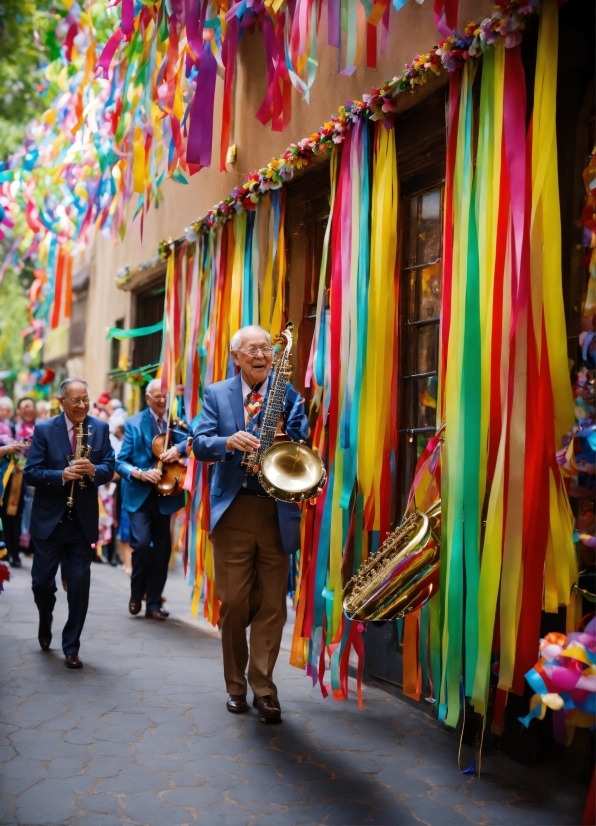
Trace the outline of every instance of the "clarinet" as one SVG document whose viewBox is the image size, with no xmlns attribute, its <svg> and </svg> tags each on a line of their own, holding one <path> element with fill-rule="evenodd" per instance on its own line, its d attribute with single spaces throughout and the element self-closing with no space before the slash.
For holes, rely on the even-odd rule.
<svg viewBox="0 0 596 826">
<path fill-rule="evenodd" d="M 68 457 L 69 465 L 73 466 L 76 460 L 89 457 L 92 449 L 89 444 L 84 444 L 83 440 L 90 437 L 91 433 L 91 424 L 85 432 L 83 428 L 83 423 L 76 424 L 76 439 L 75 454 Z M 72 510 L 74 506 L 74 498 L 75 480 L 71 481 L 70 493 L 67 499 L 67 507 Z M 86 488 L 85 478 L 83 476 L 79 481 L 79 488 L 82 489 Z"/>
</svg>

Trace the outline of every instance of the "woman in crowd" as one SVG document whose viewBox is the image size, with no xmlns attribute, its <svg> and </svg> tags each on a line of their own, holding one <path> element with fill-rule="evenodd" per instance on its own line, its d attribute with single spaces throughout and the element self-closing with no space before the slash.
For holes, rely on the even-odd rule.
<svg viewBox="0 0 596 826">
<path fill-rule="evenodd" d="M 11 567 L 17 568 L 21 567 L 20 550 L 28 551 L 30 541 L 29 526 L 34 490 L 29 488 L 24 484 L 22 467 L 26 456 L 35 425 L 36 417 L 36 409 L 35 402 L 32 398 L 26 397 L 19 400 L 16 413 L 18 420 L 16 427 L 16 441 L 22 445 L 21 456 L 10 477 L 0 505 L 0 518 L 2 522 L 4 538 Z"/>
<path fill-rule="evenodd" d="M 8 396 L 0 396 L 0 444 L 8 444 L 14 442 L 15 430 L 12 419 L 14 408 L 12 401 Z"/>
<path fill-rule="evenodd" d="M 49 416 L 49 402 L 45 400 L 41 400 L 36 403 L 37 422 L 38 421 L 46 420 Z"/>
</svg>

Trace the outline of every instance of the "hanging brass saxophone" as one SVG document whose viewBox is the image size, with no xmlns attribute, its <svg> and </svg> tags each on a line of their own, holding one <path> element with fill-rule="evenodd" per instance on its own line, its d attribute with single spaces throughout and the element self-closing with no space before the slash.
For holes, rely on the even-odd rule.
<svg viewBox="0 0 596 826">
<path fill-rule="evenodd" d="M 84 439 L 89 439 L 92 428 L 90 424 L 87 431 L 84 432 L 83 423 L 76 424 L 76 439 L 75 454 L 68 457 L 69 465 L 74 465 L 75 461 L 82 458 L 89 458 L 92 450 L 91 445 L 83 443 Z M 67 505 L 70 510 L 74 507 L 74 499 L 75 479 L 71 483 L 70 493 L 67 499 Z M 79 481 L 79 489 L 87 488 L 84 475 Z"/>
<path fill-rule="evenodd" d="M 267 494 L 280 501 L 291 502 L 301 502 L 316 497 L 326 484 L 326 472 L 319 454 L 302 443 L 287 441 L 275 443 L 275 438 L 284 407 L 286 387 L 291 373 L 291 368 L 289 360 L 293 341 L 292 332 L 292 324 L 288 323 L 287 327 L 277 337 L 278 341 L 285 342 L 285 346 L 276 359 L 261 426 L 259 439 L 260 445 L 258 449 L 244 453 L 241 463 L 248 475 L 258 475 L 259 482 Z"/>
<path fill-rule="evenodd" d="M 438 589 L 439 575 L 441 501 L 437 500 L 426 512 L 415 511 L 406 516 L 401 525 L 392 532 L 381 546 L 349 581 L 343 590 L 343 607 L 347 618 L 360 621 L 390 620 L 400 618 L 422 606 Z"/>
</svg>

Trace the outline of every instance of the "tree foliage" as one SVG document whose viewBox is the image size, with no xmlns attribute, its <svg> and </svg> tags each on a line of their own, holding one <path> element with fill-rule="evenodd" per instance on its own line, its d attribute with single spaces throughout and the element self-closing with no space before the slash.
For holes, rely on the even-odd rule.
<svg viewBox="0 0 596 826">
<path fill-rule="evenodd" d="M 0 0 L 0 158 L 4 158 L 21 145 L 29 122 L 41 114 L 46 107 L 44 100 L 45 85 L 43 74 L 43 65 L 56 56 L 57 45 L 54 34 L 55 16 L 51 10 L 51 0 L 39 0 L 35 3 L 28 0 Z"/>
<path fill-rule="evenodd" d="M 0 370 L 22 370 L 24 347 L 25 341 L 21 334 L 29 326 L 28 313 L 28 300 L 22 279 L 14 270 L 8 269 L 0 286 Z"/>
</svg>

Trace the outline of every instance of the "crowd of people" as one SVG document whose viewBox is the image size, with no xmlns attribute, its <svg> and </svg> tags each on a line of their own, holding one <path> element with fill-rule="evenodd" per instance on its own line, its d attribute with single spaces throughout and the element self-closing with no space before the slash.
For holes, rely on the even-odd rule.
<svg viewBox="0 0 596 826">
<path fill-rule="evenodd" d="M 0 501 L 0 541 L 5 545 L 7 561 L 12 568 L 22 567 L 21 555 L 32 556 L 33 550 L 30 533 L 30 521 L 34 490 L 23 482 L 23 471 L 35 425 L 60 414 L 61 408 L 59 399 L 37 400 L 30 397 L 23 397 L 14 401 L 7 395 L 0 395 L 0 458 L 11 456 L 15 459 Z M 99 539 L 95 549 L 94 562 L 103 563 L 122 568 L 129 576 L 132 570 L 130 538 L 130 524 L 128 515 L 121 507 L 120 480 L 117 475 L 114 480 L 98 488 L 99 504 Z M 90 414 L 108 423 L 110 441 L 116 457 L 122 446 L 127 413 L 120 399 L 105 392 L 91 405 Z M 19 446 L 18 453 L 13 451 L 15 444 Z"/>
<path fill-rule="evenodd" d="M 303 399 L 289 382 L 276 380 L 273 368 L 274 349 L 268 331 L 253 325 L 238 330 L 230 340 L 230 357 L 237 370 L 233 377 L 206 387 L 202 409 L 191 436 L 158 378 L 145 387 L 146 408 L 128 418 L 120 401 L 103 394 L 93 403 L 84 377 L 63 380 L 56 403 L 37 405 L 32 398 L 20 398 L 15 409 L 9 399 L 1 403 L 0 486 L 3 532 L 11 566 L 20 567 L 20 553 L 33 548 L 32 591 L 39 614 L 38 642 L 43 651 L 51 649 L 53 613 L 60 577 L 68 599 L 68 618 L 61 635 L 66 668 L 82 669 L 79 647 L 89 602 L 90 572 L 93 558 L 130 569 L 129 614 L 137 616 L 145 605 L 145 618 L 164 622 L 168 617 L 163 598 L 172 548 L 172 522 L 186 505 L 185 469 L 191 449 L 195 459 L 209 466 L 210 537 L 212 541 L 228 711 L 236 715 L 249 712 L 248 687 L 261 723 L 280 723 L 281 708 L 273 675 L 287 614 L 286 600 L 291 556 L 300 547 L 300 510 L 295 502 L 271 496 L 258 474 L 261 431 L 270 416 L 277 415 L 276 437 L 301 443 L 309 434 Z"/>
</svg>

